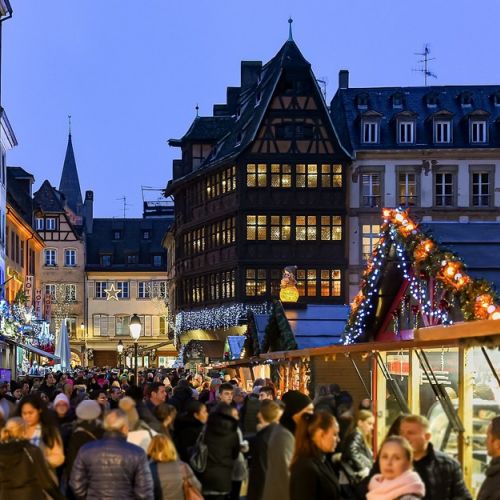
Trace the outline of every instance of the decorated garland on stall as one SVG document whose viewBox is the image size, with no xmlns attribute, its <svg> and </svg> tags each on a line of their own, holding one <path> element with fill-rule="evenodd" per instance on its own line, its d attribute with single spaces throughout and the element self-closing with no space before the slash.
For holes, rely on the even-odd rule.
<svg viewBox="0 0 500 500">
<path fill-rule="evenodd" d="M 380 238 L 364 271 L 360 290 L 351 304 L 351 310 L 344 333 L 343 344 L 352 344 L 366 332 L 367 319 L 374 313 L 379 287 L 382 268 L 391 248 L 395 247 L 398 263 L 404 278 L 408 281 L 411 294 L 421 304 L 422 312 L 433 317 L 436 324 L 448 324 L 452 322 L 448 314 L 448 307 L 451 302 L 457 303 L 465 321 L 480 319 L 500 319 L 500 298 L 490 283 L 480 279 L 475 279 L 467 274 L 465 265 L 455 253 L 440 249 L 435 240 L 419 228 L 404 209 L 383 209 L 384 221 L 381 230 Z M 429 277 L 433 278 L 450 300 L 436 307 L 422 283 Z"/>
</svg>

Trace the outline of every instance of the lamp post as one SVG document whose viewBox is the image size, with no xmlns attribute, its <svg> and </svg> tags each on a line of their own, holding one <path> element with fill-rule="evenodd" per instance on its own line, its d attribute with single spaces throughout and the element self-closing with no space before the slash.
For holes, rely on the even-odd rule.
<svg viewBox="0 0 500 500">
<path fill-rule="evenodd" d="M 134 313 L 131 319 L 129 324 L 130 334 L 134 342 L 135 374 L 135 380 L 137 386 L 138 384 L 138 341 L 140 337 L 142 326 L 140 319 L 137 314 Z"/>
<path fill-rule="evenodd" d="M 118 355 L 118 364 L 120 368 L 122 355 L 124 349 L 124 345 L 121 339 L 120 339 L 116 347 Z"/>
</svg>

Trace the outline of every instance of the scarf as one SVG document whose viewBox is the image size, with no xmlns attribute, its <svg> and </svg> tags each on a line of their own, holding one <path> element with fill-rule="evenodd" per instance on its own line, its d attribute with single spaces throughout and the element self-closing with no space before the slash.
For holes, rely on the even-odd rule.
<svg viewBox="0 0 500 500">
<path fill-rule="evenodd" d="M 369 487 L 369 492 L 366 496 L 367 500 L 395 500 L 404 495 L 412 494 L 424 497 L 425 493 L 425 486 L 418 474 L 416 472 L 408 470 L 396 478 L 391 480 L 385 479 L 381 474 L 377 474 L 370 480 Z"/>
</svg>

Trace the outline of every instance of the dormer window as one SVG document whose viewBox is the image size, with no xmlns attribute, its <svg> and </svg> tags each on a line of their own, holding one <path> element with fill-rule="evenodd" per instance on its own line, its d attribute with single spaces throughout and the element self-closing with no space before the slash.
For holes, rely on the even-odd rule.
<svg viewBox="0 0 500 500">
<path fill-rule="evenodd" d="M 397 93 L 392 96 L 392 107 L 398 109 L 403 107 L 403 101 L 404 103 L 403 95 L 399 93 Z"/>
<path fill-rule="evenodd" d="M 368 94 L 361 94 L 357 96 L 356 97 L 356 105 L 358 109 L 368 109 L 368 103 L 369 101 Z"/>
<path fill-rule="evenodd" d="M 438 104 L 438 99 L 437 94 L 433 93 L 429 93 L 425 98 L 425 101 L 428 108 L 436 108 Z"/>
<path fill-rule="evenodd" d="M 362 143 L 367 144 L 375 144 L 379 142 L 379 122 L 374 120 L 363 120 L 361 126 L 361 133 Z"/>
<path fill-rule="evenodd" d="M 471 144 L 483 144 L 487 143 L 487 122 L 483 120 L 470 120 L 470 140 Z"/>
<path fill-rule="evenodd" d="M 452 131 L 451 130 L 451 120 L 434 120 L 434 143 L 439 144 L 446 144 L 451 143 L 452 138 L 451 135 Z"/>
<path fill-rule="evenodd" d="M 415 121 L 401 120 L 398 123 L 398 139 L 397 139 L 400 144 L 413 144 L 415 141 Z"/>
<path fill-rule="evenodd" d="M 472 105 L 472 94 L 469 92 L 462 92 L 459 97 L 461 106 L 464 107 L 471 107 Z"/>
</svg>

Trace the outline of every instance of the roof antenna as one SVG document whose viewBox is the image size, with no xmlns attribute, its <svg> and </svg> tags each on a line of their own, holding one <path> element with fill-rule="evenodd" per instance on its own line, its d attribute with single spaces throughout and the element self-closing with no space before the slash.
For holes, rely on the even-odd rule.
<svg viewBox="0 0 500 500">
<path fill-rule="evenodd" d="M 429 70 L 428 65 L 429 61 L 435 60 L 435 58 L 429 58 L 430 52 L 430 46 L 427 42 L 424 46 L 423 52 L 414 54 L 423 57 L 423 59 L 419 60 L 419 63 L 424 65 L 423 68 L 414 69 L 413 71 L 423 73 L 424 77 L 424 85 L 427 86 L 427 81 L 428 77 L 437 78 L 437 75 Z"/>
<path fill-rule="evenodd" d="M 289 34 L 288 41 L 293 41 L 292 28 L 293 19 L 291 17 L 288 19 L 289 27 Z"/>
<path fill-rule="evenodd" d="M 69 136 L 71 136 L 71 115 L 68 115 L 69 132 Z"/>
<path fill-rule="evenodd" d="M 196 112 L 196 117 L 199 117 L 199 106 L 197 103 L 195 108 Z"/>
<path fill-rule="evenodd" d="M 123 217 L 125 220 L 126 216 L 126 213 L 127 207 L 131 206 L 128 202 L 127 204 L 127 199 L 124 195 L 123 197 L 117 199 L 118 201 L 122 201 L 123 203 Z"/>
</svg>

